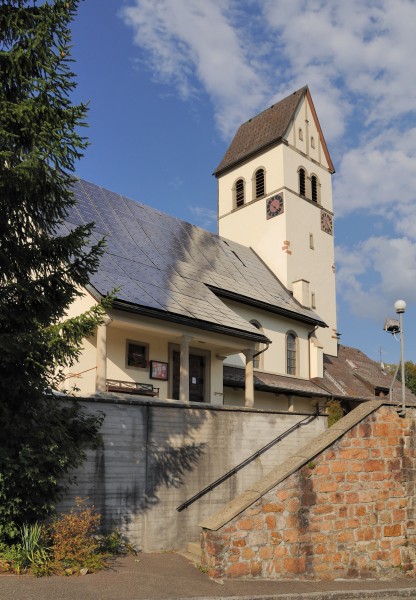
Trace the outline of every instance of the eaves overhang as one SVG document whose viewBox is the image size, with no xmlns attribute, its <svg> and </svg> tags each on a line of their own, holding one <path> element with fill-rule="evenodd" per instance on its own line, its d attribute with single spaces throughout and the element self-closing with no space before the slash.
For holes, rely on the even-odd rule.
<svg viewBox="0 0 416 600">
<path fill-rule="evenodd" d="M 255 382 L 254 385 L 255 390 L 269 392 L 277 394 L 289 394 L 295 396 L 310 398 L 314 397 L 331 398 L 332 396 L 329 392 L 321 391 L 305 391 L 282 386 L 278 386 L 268 385 L 263 383 L 259 383 Z M 228 387 L 239 388 L 244 389 L 245 385 L 244 383 L 229 381 L 224 381 L 224 387 Z"/>
<path fill-rule="evenodd" d="M 326 323 L 316 316 L 311 316 L 300 314 L 296 312 L 252 298 L 247 297 L 231 291 L 218 288 L 211 286 L 206 286 L 219 297 L 225 298 L 251 306 L 298 321 L 309 324 L 325 328 L 329 327 Z"/>
<path fill-rule="evenodd" d="M 259 343 L 272 343 L 267 337 L 259 333 L 245 331 L 235 328 L 195 318 L 192 318 L 177 314 L 164 311 L 116 299 L 112 303 L 112 309 L 165 321 L 185 326 L 199 329 L 223 335 L 235 337 Z M 99 301 L 103 297 L 92 285 L 87 285 L 88 289 L 93 296 Z"/>
<path fill-rule="evenodd" d="M 232 170 L 236 167 L 252 159 L 270 149 L 281 144 L 283 141 L 287 141 L 281 136 L 261 146 L 250 152 L 238 159 L 237 159 L 225 167 L 216 170 L 211 174 L 217 178 Z"/>
</svg>

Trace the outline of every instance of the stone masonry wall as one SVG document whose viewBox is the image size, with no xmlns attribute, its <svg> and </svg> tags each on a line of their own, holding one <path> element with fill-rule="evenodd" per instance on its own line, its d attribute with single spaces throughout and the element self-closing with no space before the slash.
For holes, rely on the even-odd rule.
<svg viewBox="0 0 416 600">
<path fill-rule="evenodd" d="M 347 431 L 342 432 L 342 419 L 339 423 L 340 437 L 318 455 L 313 456 L 313 444 L 305 451 L 302 465 L 242 511 L 218 528 L 205 523 L 202 535 L 203 561 L 208 567 L 210 576 L 221 578 L 253 577 L 276 578 L 317 578 L 321 579 L 375 577 L 392 578 L 415 571 L 415 509 L 414 505 L 415 485 L 415 408 L 407 409 L 406 418 L 399 417 L 394 406 L 381 406 Z M 259 482 L 258 490 L 265 484 L 264 480 Z M 351 413 L 345 419 L 351 423 Z"/>
</svg>

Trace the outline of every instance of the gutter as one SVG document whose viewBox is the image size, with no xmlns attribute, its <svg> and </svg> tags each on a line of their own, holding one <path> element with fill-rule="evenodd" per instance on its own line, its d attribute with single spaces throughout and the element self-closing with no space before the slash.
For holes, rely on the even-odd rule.
<svg viewBox="0 0 416 600">
<path fill-rule="evenodd" d="M 325 328 L 329 326 L 325 322 L 316 317 L 311 317 L 294 312 L 277 306 L 271 305 L 265 302 L 243 296 L 237 293 L 225 290 L 210 285 L 206 285 L 210 290 L 219 297 L 221 297 L 236 301 L 246 305 L 253 306 L 257 308 L 295 320 L 314 325 Z"/>
<path fill-rule="evenodd" d="M 265 335 L 243 331 L 238 329 L 197 319 L 146 307 L 119 300 L 114 300 L 111 308 L 115 310 L 153 318 L 185 326 L 192 327 L 225 335 L 261 343 L 269 344 L 271 342 Z"/>
</svg>

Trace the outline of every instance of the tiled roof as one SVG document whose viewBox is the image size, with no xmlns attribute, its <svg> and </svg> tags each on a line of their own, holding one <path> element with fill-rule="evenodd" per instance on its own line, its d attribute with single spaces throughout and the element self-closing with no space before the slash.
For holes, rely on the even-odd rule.
<svg viewBox="0 0 416 600">
<path fill-rule="evenodd" d="M 330 393 L 312 381 L 304 379 L 256 371 L 254 373 L 254 386 L 256 390 L 266 391 L 270 391 L 283 394 L 288 393 L 305 396 L 318 396 L 331 397 Z M 245 372 L 244 368 L 224 365 L 223 372 L 224 385 L 230 387 L 244 387 L 245 383 Z"/>
<path fill-rule="evenodd" d="M 358 349 L 340 345 L 337 358 L 324 354 L 324 379 L 313 379 L 325 388 L 335 396 L 364 400 L 374 399 L 376 390 L 381 390 L 388 398 L 392 376 L 381 368 L 380 364 L 371 359 Z M 401 402 L 401 384 L 396 381 L 393 392 L 393 400 Z M 406 400 L 410 403 L 416 402 L 416 396 L 406 389 Z"/>
<path fill-rule="evenodd" d="M 272 106 L 251 119 L 240 126 L 222 160 L 213 174 L 218 175 L 230 168 L 234 165 L 279 141 L 285 134 L 290 124 L 290 122 L 301 100 L 306 93 L 308 88 L 305 86 Z"/>
<path fill-rule="evenodd" d="M 91 285 L 102 295 L 120 286 L 116 300 L 124 306 L 133 307 L 140 312 L 163 318 L 179 318 L 191 325 L 208 327 L 252 339 L 265 340 L 256 328 L 225 305 L 219 297 L 220 293 L 260 304 L 265 310 L 282 313 L 288 317 L 312 323 L 322 322 L 314 311 L 301 307 L 252 250 L 173 217 L 82 180 L 78 180 L 73 187 L 77 204 L 70 210 L 66 220 L 66 228 L 95 221 L 93 239 L 106 238 L 106 246 L 98 271 L 91 276 Z"/>
</svg>

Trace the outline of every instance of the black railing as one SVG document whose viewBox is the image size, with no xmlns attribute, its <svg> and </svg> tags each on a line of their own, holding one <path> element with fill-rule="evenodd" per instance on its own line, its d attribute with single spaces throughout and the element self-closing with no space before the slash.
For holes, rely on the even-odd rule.
<svg viewBox="0 0 416 600">
<path fill-rule="evenodd" d="M 258 457 L 297 429 L 302 426 L 307 425 L 320 416 L 318 411 L 313 415 L 311 415 L 293 425 L 287 430 L 271 441 L 242 462 L 237 465 L 222 476 L 204 488 L 180 505 L 176 510 L 180 512 L 185 509 L 197 500 L 209 492 L 250 463 Z"/>
</svg>

